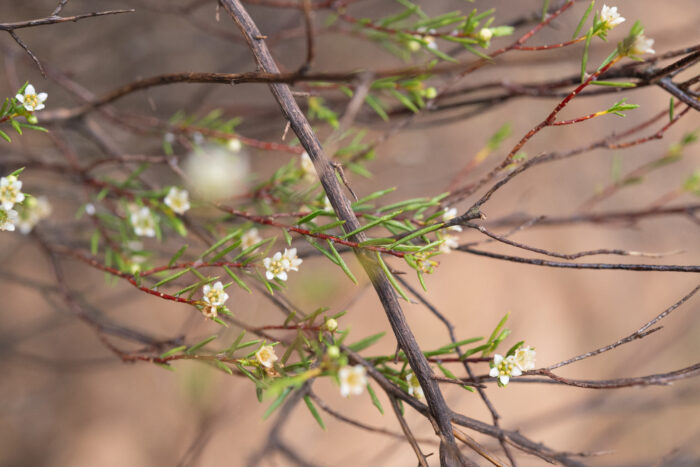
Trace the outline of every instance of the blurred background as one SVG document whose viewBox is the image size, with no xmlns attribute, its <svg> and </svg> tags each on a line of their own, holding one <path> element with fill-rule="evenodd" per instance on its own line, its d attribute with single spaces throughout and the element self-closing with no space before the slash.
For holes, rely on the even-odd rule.
<svg viewBox="0 0 700 467">
<path fill-rule="evenodd" d="M 0 466 L 243 466 L 264 444 L 273 419 L 261 420 L 269 402 L 258 403 L 251 383 L 193 362 L 177 362 L 174 373 L 147 363 L 124 364 L 110 352 L 89 326 L 75 318 L 57 294 L 51 265 L 32 239 L 3 231 L 0 246 Z M 488 335 L 504 314 L 510 311 L 508 347 L 520 339 L 535 347 L 541 367 L 613 342 L 633 332 L 698 285 L 698 275 L 667 272 L 592 271 L 542 268 L 453 252 L 440 258 L 440 266 L 427 279 L 427 299 L 453 321 L 459 339 Z M 217 22 L 216 2 L 70 0 L 61 15 L 131 7 L 136 12 L 17 31 L 46 68 L 61 72 L 96 96 L 141 77 L 180 71 L 242 72 L 256 69 L 234 23 L 222 9 Z M 502 416 L 501 425 L 562 451 L 603 453 L 582 461 L 591 465 L 700 465 L 700 393 L 697 378 L 666 386 L 599 391 L 544 384 L 512 384 L 505 388 L 490 386 L 487 393 Z M 485 145 L 491 133 L 508 121 L 513 131 L 500 150 L 470 176 L 475 180 L 489 170 L 516 141 L 550 112 L 556 100 L 519 98 L 470 118 L 435 125 L 435 116 L 420 116 L 379 145 L 371 179 L 354 176 L 350 180 L 359 197 L 387 187 L 398 187 L 385 202 L 443 193 L 454 175 Z M 664 155 L 670 145 L 700 126 L 697 112 L 692 111 L 660 139 L 625 151 L 592 151 L 581 156 L 532 168 L 495 195 L 483 210 L 490 221 L 514 214 L 567 216 L 579 213 L 581 204 L 611 180 L 611 166 L 624 173 Z M 564 253 L 601 248 L 619 248 L 649 252 L 683 252 L 657 259 L 634 258 L 620 262 L 700 265 L 700 224 L 686 216 L 668 216 L 628 223 L 531 227 L 512 237 L 519 242 Z M 179 110 L 200 115 L 218 107 L 229 117 L 244 116 L 240 134 L 279 143 L 286 125 L 265 85 L 176 84 L 135 93 L 115 103 L 115 109 L 166 119 Z M 220 330 L 187 307 L 158 300 L 122 282 L 107 287 L 101 274 L 77 262 L 64 262 L 66 280 L 85 306 L 111 320 L 163 339 L 184 334 L 193 343 Z M 662 373 L 693 365 L 700 355 L 700 299 L 697 295 L 663 322 L 664 329 L 644 339 L 560 370 L 561 376 L 596 380 Z M 302 403 L 291 414 L 281 436 L 312 464 L 326 466 L 415 465 L 415 456 L 405 440 L 365 432 L 322 413 L 327 429 L 322 431 Z M 354 287 L 339 269 L 318 258 L 309 258 L 288 283 L 288 296 L 305 311 L 328 305 L 335 312 L 347 310 L 340 327 L 352 329 L 351 342 L 384 329 L 390 333 L 367 354 L 391 353 L 396 347 L 383 311 L 366 279 Z M 700 43 L 698 0 L 621 0 L 616 4 L 628 21 L 610 33 L 608 44 L 595 40 L 589 63 L 600 63 L 638 18 L 661 53 Z M 541 132 L 525 147 L 529 155 L 573 148 L 634 126 L 668 106 L 669 95 L 655 86 L 623 93 L 630 103 L 641 105 L 624 119 L 612 115 Z M 462 81 L 461 86 L 504 80 L 514 83 L 533 82 L 579 73 L 581 46 L 543 52 L 507 54 Z M 313 71 L 341 71 L 406 65 L 369 41 L 338 31 L 319 34 Z M 666 166 L 594 207 L 595 212 L 642 209 L 678 187 L 700 164 L 698 145 L 689 145 L 680 162 Z M 82 202 L 80 190 L 61 174 L 26 170 L 23 176 L 25 191 L 50 198 L 55 210 L 42 229 L 68 237 L 82 232 L 74 214 Z M 270 47 L 281 68 L 294 71 L 304 60 L 303 16 L 296 10 L 247 5 L 262 32 L 274 37 Z M 12 96 L 26 79 L 48 94 L 47 109 L 73 107 L 77 101 L 62 87 L 43 76 L 9 35 L 3 39 L 2 96 Z M 367 394 L 344 400 L 328 377 L 315 383 L 314 389 L 333 409 L 373 426 L 401 432 L 393 414 L 380 415 Z M 542 10 L 542 1 L 418 1 L 430 16 L 456 10 L 496 8 L 496 25 Z M 127 154 L 162 154 L 161 140 L 116 124 L 103 115 L 94 115 L 112 145 Z M 35 134 L 2 144 L 3 175 L 12 170 L 3 159 L 30 154 L 48 162 L 64 160 L 50 136 Z M 421 347 L 432 350 L 449 342 L 445 328 L 423 306 L 402 304 Z M 238 318 L 254 326 L 279 322 L 279 312 L 265 299 L 236 290 L 229 305 Z M 9 22 L 49 16 L 57 0 L 0 1 L 0 19 Z M 491 417 L 479 397 L 447 384 L 442 389 L 451 408 L 488 423 Z M 532 46 L 567 40 L 589 2 L 582 2 L 533 39 Z M 83 162 L 103 156 L 105 152 L 74 128 L 50 126 Z M 287 153 L 247 149 L 253 170 L 267 175 L 296 156 Z M 575 101 L 560 115 L 565 120 L 604 109 L 623 97 L 604 95 Z M 361 1 L 348 10 L 358 17 L 379 18 L 397 10 L 395 2 Z M 419 439 L 434 439 L 432 427 L 409 409 L 406 418 Z M 356 123 L 378 138 L 388 127 L 364 110 Z M 173 173 L 150 171 L 145 176 L 157 184 L 178 183 Z M 528 253 L 491 242 L 486 250 L 531 257 Z M 289 460 L 275 453 L 258 465 L 292 465 Z M 537 457 L 518 454 L 519 465 L 544 465 Z M 317 11 L 314 24 L 322 28 L 328 12 Z M 477 232 L 464 232 L 461 241 L 482 240 Z M 685 193 L 671 204 L 698 202 Z M 498 453 L 493 440 L 470 433 Z M 240 330 L 231 327 L 221 338 L 233 339 Z M 361 277 L 359 265 L 348 255 L 348 265 Z M 511 42 L 505 38 L 493 41 L 491 50 Z M 698 65 L 681 76 L 698 75 Z M 600 261 L 618 262 L 619 257 L 603 257 Z M 454 206 L 465 210 L 473 199 Z M 424 452 L 438 449 L 426 442 Z"/>
</svg>

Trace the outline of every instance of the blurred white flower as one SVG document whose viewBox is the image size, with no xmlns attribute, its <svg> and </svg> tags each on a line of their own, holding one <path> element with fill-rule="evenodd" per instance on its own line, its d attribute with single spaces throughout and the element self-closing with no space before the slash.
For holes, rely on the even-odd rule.
<svg viewBox="0 0 700 467">
<path fill-rule="evenodd" d="M 35 89 L 33 85 L 28 84 L 24 91 L 24 95 L 18 93 L 15 97 L 16 100 L 23 104 L 24 107 L 27 111 L 32 112 L 37 110 L 41 110 L 45 108 L 44 101 L 46 101 L 48 94 L 44 92 L 37 94 Z"/>
<path fill-rule="evenodd" d="M 271 280 L 277 278 L 283 281 L 287 281 L 287 272 L 290 268 L 290 263 L 288 258 L 283 256 L 281 252 L 276 252 L 272 258 L 264 258 L 263 264 L 266 269 L 266 279 Z"/>
<path fill-rule="evenodd" d="M 18 213 L 12 209 L 6 210 L 0 207 L 0 231 L 15 231 L 15 224 L 18 219 Z"/>
<path fill-rule="evenodd" d="M 96 211 L 96 210 L 95 206 L 91 203 L 87 203 L 85 206 L 85 213 L 91 216 L 95 215 Z"/>
<path fill-rule="evenodd" d="M 273 346 L 269 345 L 264 345 L 254 354 L 259 363 L 266 368 L 273 368 L 273 363 L 277 361 L 278 359 Z"/>
<path fill-rule="evenodd" d="M 493 31 L 489 28 L 482 28 L 479 32 L 478 34 L 480 39 L 483 41 L 488 43 L 493 36 Z"/>
<path fill-rule="evenodd" d="M 223 306 L 230 296 L 224 291 L 223 285 L 219 280 L 212 286 L 209 284 L 204 285 L 202 290 L 203 296 L 204 301 L 213 307 Z"/>
<path fill-rule="evenodd" d="M 514 360 L 516 364 L 522 371 L 526 371 L 530 370 L 535 369 L 536 353 L 534 349 L 529 346 L 522 346 L 515 352 L 514 356 Z"/>
<path fill-rule="evenodd" d="M 22 206 L 21 210 L 19 212 L 19 217 L 16 225 L 22 234 L 27 234 L 43 219 L 49 216 L 52 210 L 51 206 L 46 197 L 29 197 Z"/>
<path fill-rule="evenodd" d="M 242 235 L 241 240 L 241 248 L 245 250 L 246 249 L 256 244 L 263 240 L 260 236 L 257 228 L 251 228 Z"/>
<path fill-rule="evenodd" d="M 448 222 L 456 217 L 457 217 L 457 209 L 455 208 L 445 208 L 444 211 L 442 218 L 443 222 Z M 448 227 L 449 231 L 450 230 L 461 232 L 462 231 L 462 227 L 458 225 Z"/>
<path fill-rule="evenodd" d="M 520 376 L 522 373 L 521 369 L 518 367 L 513 356 L 509 356 L 505 359 L 502 355 L 496 354 L 494 357 L 493 366 L 490 371 L 489 375 L 492 377 L 498 377 L 500 383 L 505 386 L 509 382 L 511 377 Z"/>
<path fill-rule="evenodd" d="M 450 234 L 447 234 L 442 236 L 443 243 L 440 244 L 439 251 L 444 254 L 448 254 L 454 249 L 459 248 L 458 237 Z"/>
<path fill-rule="evenodd" d="M 314 183 L 318 179 L 314 164 L 309 155 L 305 150 L 300 156 L 300 166 L 302 170 L 304 180 L 310 183 Z"/>
<path fill-rule="evenodd" d="M 242 145 L 241 141 L 237 138 L 233 138 L 229 140 L 228 139 L 227 148 L 228 150 L 234 153 L 237 153 L 241 151 L 243 146 Z"/>
<path fill-rule="evenodd" d="M 191 189 L 195 191 L 208 201 L 213 201 L 228 198 L 245 192 L 247 188 L 246 183 L 250 168 L 247 156 L 243 151 L 235 154 L 220 145 L 213 145 L 200 148 L 190 153 L 184 164 L 184 170 L 191 185 Z"/>
<path fill-rule="evenodd" d="M 424 393 L 422 388 L 416 376 L 413 372 L 409 372 L 406 376 L 406 380 L 408 384 L 408 393 L 412 396 L 419 400 L 424 398 Z"/>
<path fill-rule="evenodd" d="M 635 55 L 649 54 L 653 54 L 656 52 L 653 48 L 654 40 L 643 35 L 644 34 L 638 34 L 635 38 L 630 50 L 630 54 Z"/>
<path fill-rule="evenodd" d="M 170 132 L 166 132 L 164 135 L 164 141 L 170 144 L 174 143 L 176 139 L 176 135 Z"/>
<path fill-rule="evenodd" d="M 12 175 L 0 178 L 0 201 L 2 208 L 7 211 L 13 208 L 16 203 L 21 203 L 25 197 L 21 190 L 22 186 L 22 182 L 18 180 L 16 176 Z"/>
<path fill-rule="evenodd" d="M 331 204 L 329 199 L 326 195 L 324 198 L 324 211 L 327 211 L 333 213 L 334 211 L 332 204 Z"/>
<path fill-rule="evenodd" d="M 189 196 L 188 192 L 186 190 L 175 187 L 171 187 L 167 195 L 164 199 L 164 203 L 172 209 L 175 213 L 179 214 L 183 214 L 190 209 Z"/>
<path fill-rule="evenodd" d="M 297 248 L 292 248 L 290 249 L 284 249 L 283 257 L 287 260 L 288 264 L 288 270 L 298 271 L 298 267 L 303 261 L 302 259 L 298 258 L 297 253 Z"/>
<path fill-rule="evenodd" d="M 343 397 L 347 397 L 350 395 L 361 395 L 367 383 L 366 370 L 362 365 L 356 365 L 354 366 L 345 366 L 339 369 L 338 375 L 340 382 L 340 392 Z"/>
<path fill-rule="evenodd" d="M 617 25 L 625 21 L 625 18 L 620 16 L 617 10 L 617 6 L 609 7 L 604 4 L 601 9 L 600 14 L 600 21 L 605 25 L 606 29 L 611 29 Z"/>
<path fill-rule="evenodd" d="M 197 145 L 201 145 L 204 143 L 205 139 L 201 132 L 195 132 L 193 133 L 192 134 L 192 138 L 193 142 Z"/>
<path fill-rule="evenodd" d="M 155 220 L 149 208 L 132 205 L 130 208 L 130 221 L 136 235 L 139 236 L 153 237 L 156 235 L 155 224 Z"/>
</svg>

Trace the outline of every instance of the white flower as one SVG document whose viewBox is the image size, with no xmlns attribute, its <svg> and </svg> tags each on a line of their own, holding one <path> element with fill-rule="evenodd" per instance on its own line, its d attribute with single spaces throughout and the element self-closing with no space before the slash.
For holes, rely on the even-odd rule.
<svg viewBox="0 0 700 467">
<path fill-rule="evenodd" d="M 130 221 L 136 235 L 140 236 L 153 237 L 156 235 L 155 226 L 155 220 L 148 207 L 131 206 L 130 209 L 131 212 L 130 217 Z"/>
<path fill-rule="evenodd" d="M 174 134 L 171 132 L 166 132 L 164 135 L 164 141 L 167 143 L 171 144 L 175 142 L 176 138 L 175 134 Z"/>
<path fill-rule="evenodd" d="M 266 368 L 273 368 L 273 363 L 277 361 L 278 359 L 277 355 L 275 354 L 274 347 L 270 345 L 264 345 L 254 354 L 259 363 Z"/>
<path fill-rule="evenodd" d="M 289 249 L 284 249 L 283 257 L 287 259 L 289 263 L 288 269 L 294 271 L 298 271 L 298 267 L 302 264 L 303 260 L 298 257 L 296 248 Z"/>
<path fill-rule="evenodd" d="M 264 258 L 263 264 L 266 269 L 266 279 L 271 280 L 277 278 L 283 281 L 287 281 L 287 272 L 290 268 L 290 264 L 289 259 L 280 252 L 276 252 L 272 258 Z"/>
<path fill-rule="evenodd" d="M 91 203 L 87 203 L 85 206 L 85 213 L 91 216 L 95 215 L 96 211 L 95 206 Z"/>
<path fill-rule="evenodd" d="M 237 138 L 233 138 L 228 141 L 227 146 L 228 150 L 234 153 L 236 153 L 240 152 L 243 146 L 242 145 L 241 141 Z"/>
<path fill-rule="evenodd" d="M 493 33 L 491 29 L 489 28 L 482 28 L 479 32 L 479 39 L 480 39 L 484 42 L 489 42 L 492 37 L 493 37 Z"/>
<path fill-rule="evenodd" d="M 22 182 L 18 180 L 16 176 L 13 175 L 0 178 L 0 202 L 3 209 L 7 211 L 13 208 L 16 203 L 21 203 L 25 197 L 23 193 L 21 193 Z"/>
<path fill-rule="evenodd" d="M 642 34 L 636 36 L 634 41 L 629 52 L 633 55 L 650 54 L 654 54 L 655 50 L 652 48 L 654 43 L 653 39 L 648 38 Z"/>
<path fill-rule="evenodd" d="M 448 222 L 456 217 L 457 217 L 457 209 L 455 208 L 445 208 L 444 210 L 443 217 L 442 215 L 443 222 Z M 451 226 L 447 229 L 460 232 L 462 231 L 462 227 L 458 225 L 453 225 L 455 226 Z"/>
<path fill-rule="evenodd" d="M 252 228 L 244 233 L 241 238 L 241 248 L 246 249 L 251 247 L 261 241 L 263 241 L 259 234 L 257 228 Z"/>
<path fill-rule="evenodd" d="M 438 50 L 438 44 L 433 36 L 416 36 L 421 39 L 425 42 L 426 47 L 434 50 Z M 416 32 L 420 32 L 424 33 L 427 32 L 431 34 L 436 34 L 436 29 L 431 29 L 427 31 L 425 27 L 419 27 Z"/>
<path fill-rule="evenodd" d="M 43 92 L 37 95 L 34 86 L 28 83 L 24 91 L 24 95 L 18 93 L 15 97 L 16 100 L 23 104 L 24 107 L 27 111 L 32 112 L 37 110 L 41 110 L 46 107 L 43 103 L 48 97 L 47 93 Z"/>
<path fill-rule="evenodd" d="M 300 157 L 300 166 L 302 170 L 304 180 L 310 183 L 317 181 L 317 176 L 314 164 L 309 155 L 305 150 Z"/>
<path fill-rule="evenodd" d="M 331 333 L 336 331 L 338 327 L 338 321 L 332 318 L 328 318 L 324 323 L 322 327 L 322 328 Z"/>
<path fill-rule="evenodd" d="M 490 371 L 489 375 L 492 377 L 498 377 L 501 384 L 505 386 L 509 382 L 511 377 L 519 376 L 523 373 L 517 365 L 513 356 L 509 356 L 505 359 L 502 355 L 496 354 L 494 357 L 493 366 Z"/>
<path fill-rule="evenodd" d="M 18 214 L 14 209 L 6 210 L 0 207 L 0 231 L 15 231 L 15 224 L 18 219 Z"/>
<path fill-rule="evenodd" d="M 213 307 L 223 306 L 226 301 L 228 300 L 229 296 L 224 290 L 223 285 L 219 280 L 213 286 L 213 287 L 209 284 L 204 285 L 202 290 L 203 296 L 204 301 Z"/>
<path fill-rule="evenodd" d="M 206 145 L 190 153 L 183 166 L 191 189 L 208 201 L 215 201 L 225 198 L 229 198 L 245 192 L 247 188 L 247 180 L 250 169 L 248 158 L 245 152 L 233 153 L 221 145 Z"/>
<path fill-rule="evenodd" d="M 439 251 L 444 254 L 448 254 L 454 249 L 459 248 L 458 237 L 454 235 L 447 234 L 442 236 L 443 243 L 440 244 Z"/>
<path fill-rule="evenodd" d="M 347 397 L 350 395 L 360 395 L 367 384 L 366 369 L 361 365 L 356 365 L 354 366 L 344 366 L 339 370 L 338 375 L 340 382 L 340 392 L 343 397 Z"/>
<path fill-rule="evenodd" d="M 188 191 L 175 187 L 171 187 L 167 195 L 164 200 L 165 204 L 171 208 L 174 212 L 180 214 L 184 214 L 190 207 Z"/>
<path fill-rule="evenodd" d="M 531 370 L 535 368 L 536 353 L 534 349 L 529 346 L 523 346 L 518 349 L 515 354 L 514 357 L 515 364 L 523 371 Z"/>
<path fill-rule="evenodd" d="M 42 196 L 37 198 L 31 197 L 22 205 L 22 208 L 19 213 L 19 218 L 16 224 L 22 234 L 29 234 L 37 223 L 50 215 L 52 209 L 50 204 L 46 198 Z"/>
<path fill-rule="evenodd" d="M 408 393 L 412 396 L 419 400 L 424 398 L 424 393 L 422 388 L 416 376 L 413 372 L 409 372 L 406 376 L 406 380 L 408 384 Z"/>
<path fill-rule="evenodd" d="M 604 4 L 600 12 L 600 21 L 604 24 L 607 29 L 611 29 L 617 25 L 625 21 L 625 18 L 620 16 L 617 10 L 617 6 L 609 7 Z"/>
</svg>

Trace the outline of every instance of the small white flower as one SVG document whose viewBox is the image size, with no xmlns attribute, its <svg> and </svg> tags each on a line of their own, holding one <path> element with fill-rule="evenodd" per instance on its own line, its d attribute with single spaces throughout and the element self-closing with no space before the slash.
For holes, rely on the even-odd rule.
<svg viewBox="0 0 700 467">
<path fill-rule="evenodd" d="M 336 331 L 338 327 L 338 321 L 332 318 L 327 318 L 322 327 L 327 331 L 332 333 Z"/>
<path fill-rule="evenodd" d="M 273 346 L 269 345 L 264 345 L 254 354 L 259 363 L 266 368 L 273 368 L 273 363 L 277 361 L 278 359 Z"/>
<path fill-rule="evenodd" d="M 300 156 L 300 166 L 302 170 L 304 180 L 310 183 L 316 182 L 318 178 L 316 172 L 315 167 L 308 153 L 305 150 Z"/>
<path fill-rule="evenodd" d="M 361 365 L 356 365 L 354 366 L 344 366 L 339 370 L 338 375 L 340 382 L 340 392 L 343 397 L 347 397 L 350 395 L 360 395 L 367 384 L 366 369 Z"/>
<path fill-rule="evenodd" d="M 130 209 L 131 212 L 130 217 L 130 221 L 136 235 L 140 236 L 153 237 L 156 235 L 155 224 L 155 220 L 148 207 L 131 206 Z"/>
<path fill-rule="evenodd" d="M 505 386 L 509 382 L 511 377 L 519 376 L 523 373 L 517 365 L 513 356 L 505 358 L 501 355 L 497 354 L 494 357 L 493 366 L 490 371 L 489 375 L 492 377 L 498 377 L 501 384 Z"/>
<path fill-rule="evenodd" d="M 413 372 L 409 372 L 406 376 L 406 380 L 408 384 L 408 393 L 412 396 L 419 400 L 424 398 L 424 393 L 422 388 L 416 376 Z"/>
<path fill-rule="evenodd" d="M 15 231 L 15 224 L 18 220 L 18 212 L 12 209 L 6 210 L 0 207 L 0 231 Z"/>
<path fill-rule="evenodd" d="M 458 237 L 454 235 L 447 234 L 442 236 L 443 242 L 440 244 L 439 251 L 444 254 L 448 254 L 454 249 L 459 248 Z"/>
<path fill-rule="evenodd" d="M 171 144 L 175 142 L 176 138 L 175 134 L 174 134 L 171 132 L 166 132 L 164 135 L 164 141 L 167 143 Z"/>
<path fill-rule="evenodd" d="M 288 265 L 288 270 L 298 271 L 298 266 L 302 264 L 303 260 L 298 257 L 296 248 L 289 249 L 285 249 L 282 257 L 287 259 Z"/>
<path fill-rule="evenodd" d="M 444 211 L 442 218 L 443 222 L 448 222 L 456 217 L 457 217 L 457 209 L 455 208 L 445 208 Z M 460 232 L 462 231 L 462 227 L 458 225 L 453 225 L 455 226 L 451 226 L 447 229 Z"/>
<path fill-rule="evenodd" d="M 209 284 L 204 285 L 202 291 L 203 295 L 203 299 L 205 302 L 213 307 L 223 306 L 230 296 L 224 291 L 223 285 L 219 280 L 212 286 Z"/>
<path fill-rule="evenodd" d="M 228 141 L 227 146 L 228 150 L 234 153 L 237 153 L 241 151 L 243 146 L 242 145 L 241 141 L 237 138 L 233 138 Z"/>
<path fill-rule="evenodd" d="M 523 346 L 518 349 L 515 354 L 514 357 L 515 364 L 523 371 L 531 370 L 535 368 L 536 353 L 534 349 L 529 346 Z"/>
<path fill-rule="evenodd" d="M 171 208 L 174 212 L 180 214 L 184 214 L 189 208 L 190 210 L 189 195 L 186 190 L 175 187 L 171 187 L 167 195 L 164 200 L 165 204 Z"/>
<path fill-rule="evenodd" d="M 241 248 L 246 249 L 251 247 L 261 241 L 263 241 L 259 234 L 257 228 L 252 228 L 244 233 L 241 238 Z"/>
<path fill-rule="evenodd" d="M 493 31 L 489 28 L 482 28 L 479 32 L 479 39 L 480 39 L 484 42 L 489 42 L 493 36 Z"/>
<path fill-rule="evenodd" d="M 51 206 L 46 197 L 31 197 L 22 205 L 16 225 L 22 234 L 27 234 L 43 219 L 49 216 L 52 210 Z"/>
<path fill-rule="evenodd" d="M 288 258 L 283 256 L 281 252 L 276 252 L 272 258 L 264 258 L 263 264 L 266 269 L 266 277 L 268 280 L 272 280 L 276 278 L 286 282 L 287 278 L 287 272 L 290 268 L 290 263 Z"/>
<path fill-rule="evenodd" d="M 609 7 L 604 4 L 600 12 L 600 21 L 604 24 L 607 29 L 611 29 L 617 25 L 625 21 L 625 17 L 621 17 L 617 10 L 617 6 Z"/>
<path fill-rule="evenodd" d="M 648 38 L 642 34 L 636 36 L 634 41 L 629 52 L 633 55 L 650 54 L 654 54 L 655 50 L 652 48 L 654 43 L 653 39 Z"/>
<path fill-rule="evenodd" d="M 35 89 L 33 85 L 28 84 L 24 91 L 24 95 L 18 93 L 15 97 L 16 100 L 23 104 L 24 107 L 27 111 L 32 112 L 37 110 L 41 110 L 45 108 L 44 101 L 46 101 L 48 94 L 44 92 L 37 94 Z"/>
<path fill-rule="evenodd" d="M 85 213 L 91 216 L 95 215 L 96 211 L 96 210 L 95 206 L 91 203 L 87 203 L 85 206 Z"/>
<path fill-rule="evenodd" d="M 2 208 L 7 211 L 13 208 L 16 203 L 21 203 L 25 197 L 21 190 L 22 186 L 22 182 L 18 180 L 16 176 L 13 175 L 0 178 L 0 201 Z"/>
<path fill-rule="evenodd" d="M 425 42 L 426 47 L 434 50 L 438 50 L 438 45 L 435 39 L 435 37 L 431 36 L 416 36 L 421 39 Z M 437 30 L 433 29 L 428 30 L 424 27 L 418 27 L 417 32 L 423 33 L 427 32 L 431 34 L 435 34 Z"/>
</svg>

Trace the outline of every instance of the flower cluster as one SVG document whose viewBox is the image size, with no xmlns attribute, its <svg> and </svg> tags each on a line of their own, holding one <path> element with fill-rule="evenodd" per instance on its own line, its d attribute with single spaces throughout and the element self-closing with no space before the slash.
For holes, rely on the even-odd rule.
<svg viewBox="0 0 700 467">
<path fill-rule="evenodd" d="M 524 346 L 519 348 L 514 354 L 504 357 L 498 354 L 494 355 L 493 365 L 489 374 L 492 377 L 498 377 L 499 385 L 506 386 L 512 377 L 520 376 L 523 371 L 531 370 L 535 368 L 535 363 L 536 353 L 534 349 L 528 346 Z"/>
<path fill-rule="evenodd" d="M 443 213 L 442 220 L 446 223 L 457 217 L 457 208 L 445 208 Z M 450 230 L 460 232 L 463 230 L 461 226 L 457 225 L 454 225 L 447 228 Z"/>
<path fill-rule="evenodd" d="M 227 300 L 228 300 L 229 296 L 224 290 L 223 282 L 217 281 L 213 286 L 209 284 L 204 285 L 202 291 L 204 301 L 207 304 L 201 312 L 208 318 L 215 319 L 218 315 L 218 308 L 224 305 Z"/>
<path fill-rule="evenodd" d="M 10 176 L 0 178 L 0 230 L 14 231 L 19 218 L 17 211 L 14 209 L 15 205 L 20 203 L 25 200 L 25 195 L 21 192 L 22 182 L 18 180 L 16 175 L 8 175 Z"/>
<path fill-rule="evenodd" d="M 286 281 L 288 277 L 287 272 L 292 271 L 298 271 L 298 267 L 304 261 L 298 257 L 296 248 L 286 249 L 285 248 L 284 253 L 280 252 L 275 253 L 270 259 L 270 257 L 263 259 L 263 264 L 266 270 L 266 278 L 269 280 L 278 279 L 284 281 Z"/>
</svg>

